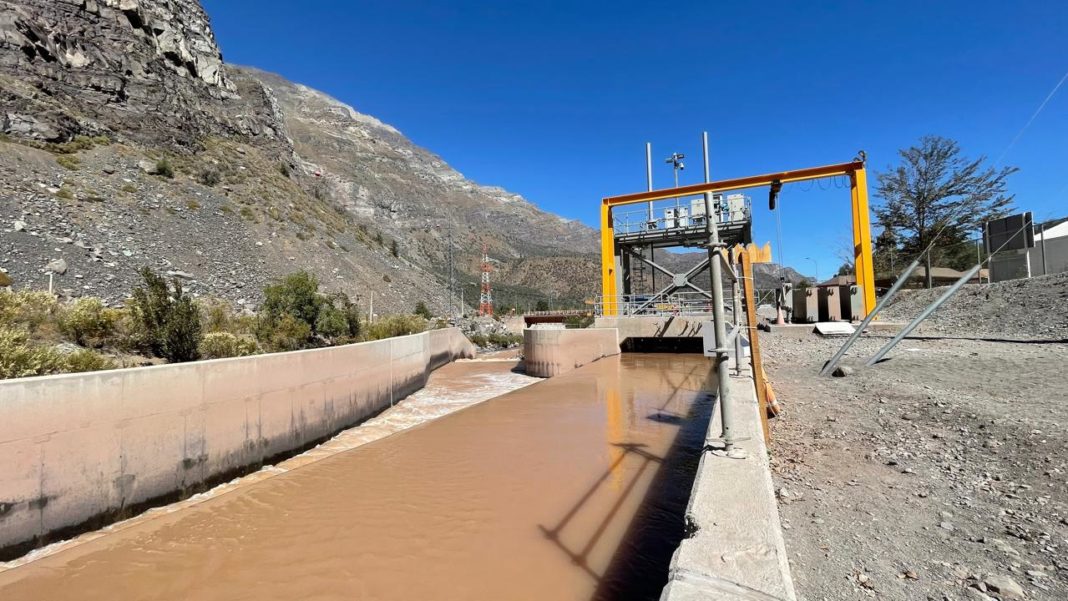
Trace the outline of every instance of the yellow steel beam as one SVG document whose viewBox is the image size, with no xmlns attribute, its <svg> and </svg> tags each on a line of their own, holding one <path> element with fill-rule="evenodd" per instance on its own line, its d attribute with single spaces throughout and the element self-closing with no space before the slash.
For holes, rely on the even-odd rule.
<svg viewBox="0 0 1068 601">
<path fill-rule="evenodd" d="M 854 162 L 761 175 L 695 184 L 685 186 L 607 197 L 602 200 L 603 205 L 612 206 L 653 201 L 705 193 L 738 190 L 769 185 L 777 181 L 782 184 L 836 176 L 851 175 L 865 166 L 860 160 Z"/>
<path fill-rule="evenodd" d="M 874 310 L 876 302 L 874 271 L 871 237 L 871 230 L 866 171 L 862 166 L 853 173 L 851 180 L 851 188 L 854 240 L 854 248 L 856 280 L 862 291 L 864 307 L 864 317 Z"/>
<path fill-rule="evenodd" d="M 603 316 L 613 316 L 617 314 L 617 298 L 615 266 L 615 250 L 614 231 L 611 212 L 611 206 L 607 204 L 602 204 L 601 211 L 601 262 L 602 282 Z"/>
</svg>

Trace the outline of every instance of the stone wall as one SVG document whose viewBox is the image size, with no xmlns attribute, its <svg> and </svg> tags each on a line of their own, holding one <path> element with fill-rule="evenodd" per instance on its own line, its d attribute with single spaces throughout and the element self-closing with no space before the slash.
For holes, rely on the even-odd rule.
<svg viewBox="0 0 1068 601">
<path fill-rule="evenodd" d="M 8 556 L 53 538 L 121 518 L 156 501 L 182 495 L 306 447 L 358 423 L 422 387 L 432 370 L 457 358 L 474 356 L 474 346 L 455 328 L 331 348 L 161 366 L 0 381 L 0 499 L 0 549 Z"/>
</svg>

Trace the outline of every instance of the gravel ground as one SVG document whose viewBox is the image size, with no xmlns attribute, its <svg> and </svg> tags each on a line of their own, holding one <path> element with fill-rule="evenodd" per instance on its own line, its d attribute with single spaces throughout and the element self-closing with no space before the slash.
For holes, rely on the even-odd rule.
<svg viewBox="0 0 1068 601">
<path fill-rule="evenodd" d="M 871 368 L 856 367 L 853 374 L 839 378 L 820 378 L 816 372 L 842 342 L 803 334 L 763 334 L 767 368 L 785 413 L 773 423 L 773 466 L 788 551 L 799 598 L 804 601 L 875 598 L 901 600 L 1068 599 L 1068 418 L 1063 414 L 1068 379 L 1068 344 L 996 342 L 955 338 L 904 340 L 883 363 Z M 852 355 L 866 358 L 888 338 L 881 336 L 859 340 Z"/>
</svg>

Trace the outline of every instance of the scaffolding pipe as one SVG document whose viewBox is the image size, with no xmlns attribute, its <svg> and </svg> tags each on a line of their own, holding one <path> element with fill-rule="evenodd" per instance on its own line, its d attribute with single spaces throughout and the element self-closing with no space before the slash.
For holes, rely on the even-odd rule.
<svg viewBox="0 0 1068 601">
<path fill-rule="evenodd" d="M 909 334 L 925 319 L 951 297 L 965 284 L 978 273 L 982 265 L 980 262 L 969 270 L 944 293 L 915 318 L 889 342 L 880 349 L 865 363 L 870 367 L 879 361 L 899 342 Z"/>
<path fill-rule="evenodd" d="M 857 327 L 849 338 L 822 369 L 819 375 L 824 376 L 832 372 L 844 355 L 886 304 L 890 302 L 919 266 L 920 259 L 918 256 L 906 269 L 890 289 L 878 302 L 875 307 L 862 321 Z"/>
<path fill-rule="evenodd" d="M 722 430 L 721 436 L 726 454 L 731 455 L 734 447 L 733 410 L 729 392 L 729 374 L 728 370 L 729 344 L 726 330 L 722 278 L 722 264 L 712 256 L 719 250 L 718 225 L 706 218 L 705 223 L 709 238 L 708 248 L 709 258 L 709 268 L 711 272 L 712 300 L 714 336 L 716 348 L 716 368 L 718 388 L 718 402 L 720 410 Z M 704 195 L 706 215 L 711 215 L 712 203 L 712 193 L 707 191 Z"/>
</svg>

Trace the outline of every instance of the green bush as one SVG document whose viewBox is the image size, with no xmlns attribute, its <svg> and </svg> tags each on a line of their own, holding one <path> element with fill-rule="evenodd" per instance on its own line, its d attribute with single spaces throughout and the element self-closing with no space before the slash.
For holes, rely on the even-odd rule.
<svg viewBox="0 0 1068 601">
<path fill-rule="evenodd" d="M 67 155 L 62 155 L 56 158 L 56 162 L 61 166 L 69 170 L 78 170 L 80 167 L 80 160 L 76 155 L 65 154 Z"/>
<path fill-rule="evenodd" d="M 60 331 L 74 342 L 82 346 L 93 347 L 100 347 L 111 337 L 118 316 L 115 311 L 108 310 L 98 298 L 88 297 L 83 297 L 63 309 L 60 314 L 59 321 Z"/>
<path fill-rule="evenodd" d="M 205 359 L 212 359 L 247 356 L 256 354 L 258 350 L 255 340 L 245 336 L 238 336 L 228 332 L 212 332 L 203 336 L 199 349 L 201 356 Z"/>
<path fill-rule="evenodd" d="M 312 335 L 311 326 L 289 314 L 283 314 L 282 316 L 267 323 L 265 317 L 261 315 L 261 322 L 257 332 L 257 338 L 266 349 L 272 352 L 278 352 L 298 350 L 305 347 Z"/>
<path fill-rule="evenodd" d="M 163 278 L 145 266 L 140 272 L 145 285 L 134 290 L 130 308 L 143 328 L 144 339 L 152 353 L 173 362 L 193 361 L 199 357 L 198 349 L 201 336 L 200 313 L 190 297 L 185 296 L 178 280 L 173 280 L 173 293 Z"/>
<path fill-rule="evenodd" d="M 64 362 L 63 371 L 70 373 L 76 373 L 114 369 L 116 368 L 114 361 L 96 352 L 86 349 L 80 349 L 63 357 Z"/>
<path fill-rule="evenodd" d="M 413 314 L 421 317 L 425 319 L 430 320 L 433 316 L 427 305 L 422 301 L 417 302 L 413 311 Z"/>
<path fill-rule="evenodd" d="M 424 318 L 414 315 L 389 315 L 381 318 L 377 321 L 365 326 L 365 340 L 376 340 L 398 336 L 408 335 L 425 331 L 427 323 Z"/>
<path fill-rule="evenodd" d="M 167 158 L 162 158 L 157 161 L 155 169 L 155 174 L 164 178 L 173 179 L 175 174 L 173 167 Z"/>
<path fill-rule="evenodd" d="M 14 378 L 44 375 L 63 372 L 66 366 L 65 357 L 53 348 L 33 346 L 28 343 L 29 333 L 20 328 L 0 327 L 0 378 Z"/>
<path fill-rule="evenodd" d="M 349 335 L 349 325 L 344 313 L 330 304 L 323 304 L 319 312 L 316 320 L 314 329 L 316 333 L 330 340 L 340 339 Z"/>
<path fill-rule="evenodd" d="M 269 286 L 264 289 L 265 300 L 261 310 L 267 318 L 279 318 L 286 313 L 302 321 L 310 327 L 314 326 L 324 299 L 318 292 L 318 282 L 316 278 L 305 271 L 300 271 L 289 275 L 279 282 Z"/>
<path fill-rule="evenodd" d="M 47 292 L 22 290 L 20 291 L 0 290 L 0 325 L 18 325 L 26 329 L 29 334 L 45 333 L 55 326 L 59 305 L 55 297 Z"/>
</svg>

